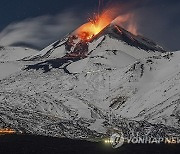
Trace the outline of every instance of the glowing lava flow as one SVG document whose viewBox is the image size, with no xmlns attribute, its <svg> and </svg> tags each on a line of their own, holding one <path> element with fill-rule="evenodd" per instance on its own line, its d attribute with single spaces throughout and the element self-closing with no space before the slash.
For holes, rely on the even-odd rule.
<svg viewBox="0 0 180 154">
<path fill-rule="evenodd" d="M 117 9 L 107 9 L 107 10 L 102 12 L 101 14 L 97 15 L 95 14 L 93 18 L 88 20 L 90 21 L 86 23 L 80 27 L 77 31 L 78 36 L 83 40 L 89 41 L 87 40 L 89 40 L 94 36 L 96 35 L 112 22 L 115 18 L 116 17 L 115 15 L 117 11 L 115 10 Z"/>
</svg>

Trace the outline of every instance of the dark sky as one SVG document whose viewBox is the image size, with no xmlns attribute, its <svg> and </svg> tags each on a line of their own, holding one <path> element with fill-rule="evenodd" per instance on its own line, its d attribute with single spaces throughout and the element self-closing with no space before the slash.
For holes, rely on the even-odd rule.
<svg viewBox="0 0 180 154">
<path fill-rule="evenodd" d="M 91 15 L 98 7 L 98 0 L 30 0 L 0 0 L 0 45 L 16 45 L 20 44 L 29 45 L 41 49 L 56 40 L 62 37 L 73 30 L 80 25 L 86 22 L 87 17 Z M 129 12 L 133 12 L 136 22 L 139 34 L 143 35 L 153 40 L 158 42 L 162 46 L 171 50 L 180 50 L 180 45 L 179 41 L 180 33 L 180 0 L 104 0 L 104 6 L 109 6 L 107 5 L 117 3 L 121 6 L 121 13 L 125 14 Z"/>
</svg>

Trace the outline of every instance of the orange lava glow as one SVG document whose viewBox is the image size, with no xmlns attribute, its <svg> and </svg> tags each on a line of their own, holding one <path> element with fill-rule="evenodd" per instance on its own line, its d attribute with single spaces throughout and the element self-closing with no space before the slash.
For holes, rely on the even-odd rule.
<svg viewBox="0 0 180 154">
<path fill-rule="evenodd" d="M 132 12 L 130 13 L 122 14 L 121 10 L 124 10 L 122 9 L 126 7 L 121 5 L 121 6 L 117 4 L 118 5 L 112 5 L 105 9 L 100 13 L 94 13 L 94 16 L 89 19 L 87 23 L 86 23 L 76 30 L 76 35 L 83 40 L 88 41 L 89 41 L 95 36 L 99 33 L 107 26 L 113 21 L 114 22 L 117 24 L 135 35 L 137 35 L 137 27 L 135 17 L 133 13 Z M 97 10 L 100 10 L 101 2 L 102 4 L 101 0 L 99 0 L 99 9 Z"/>
<path fill-rule="evenodd" d="M 4 129 L 0 129 L 0 134 L 12 134 L 16 133 L 16 131 L 12 129 L 6 128 Z"/>
<path fill-rule="evenodd" d="M 116 16 L 115 14 L 117 13 L 116 8 L 111 8 L 113 9 L 108 9 L 104 11 L 100 14 L 95 14 L 93 18 L 89 19 L 89 22 L 86 23 L 80 27 L 77 31 L 78 36 L 83 40 L 87 40 L 87 41 L 91 39 L 92 37 L 96 35 L 107 26 L 114 20 Z"/>
</svg>

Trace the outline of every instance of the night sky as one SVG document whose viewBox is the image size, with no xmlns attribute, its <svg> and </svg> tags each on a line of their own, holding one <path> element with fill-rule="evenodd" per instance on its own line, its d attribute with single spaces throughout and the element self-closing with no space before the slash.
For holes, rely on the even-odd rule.
<svg viewBox="0 0 180 154">
<path fill-rule="evenodd" d="M 68 33 L 72 31 L 79 26 L 85 22 L 90 15 L 98 9 L 98 0 L 31 0 L 0 0 L 0 45 L 21 45 L 28 46 L 36 48 L 41 49 L 45 47 L 54 41 L 61 38 Z M 121 8 L 121 14 L 119 15 L 125 14 L 130 12 L 134 14 L 134 18 L 137 25 L 138 33 L 147 37 L 157 42 L 161 45 L 167 49 L 172 50 L 180 50 L 180 45 L 179 41 L 180 35 L 180 0 L 104 0 L 103 6 L 107 6 L 111 4 L 116 3 L 120 4 Z"/>
</svg>

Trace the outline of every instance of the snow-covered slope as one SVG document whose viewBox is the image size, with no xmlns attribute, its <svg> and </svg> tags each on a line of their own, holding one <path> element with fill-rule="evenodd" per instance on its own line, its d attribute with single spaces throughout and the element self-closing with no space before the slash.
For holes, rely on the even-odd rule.
<svg viewBox="0 0 180 154">
<path fill-rule="evenodd" d="M 127 135 L 130 133 L 136 133 L 161 136 L 173 134 L 180 135 L 179 127 L 180 125 L 180 106 L 179 108 L 180 100 L 180 62 L 179 60 L 180 52 L 165 52 L 161 47 L 149 40 L 139 36 L 135 36 L 117 25 L 111 24 L 89 42 L 85 42 L 74 36 L 70 35 L 61 41 L 57 41 L 37 54 L 24 59 L 19 63 L 25 63 L 30 60 L 32 64 L 19 72 L 8 77 L 0 81 L 0 98 L 1 106 L 0 111 L 1 115 L 2 127 L 6 126 L 10 126 L 16 129 L 37 134 L 68 137 L 73 138 L 84 138 L 101 137 L 107 134 L 109 127 L 115 127 L 122 130 Z M 112 125 L 109 120 L 111 114 Z"/>
<path fill-rule="evenodd" d="M 0 59 L 1 63 L 3 61 L 14 61 L 19 60 L 32 55 L 36 54 L 38 51 L 33 49 L 20 47 L 1 47 L 0 50 Z"/>
<path fill-rule="evenodd" d="M 39 52 L 39 51 L 28 48 L 18 47 L 0 47 L 0 79 L 4 78 L 21 70 L 21 69 L 24 65 L 21 64 L 17 62 L 17 61 L 35 54 Z"/>
</svg>

